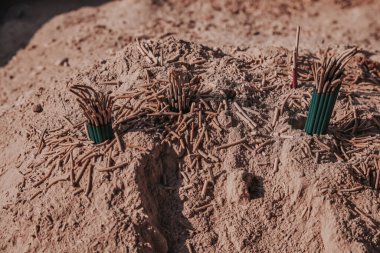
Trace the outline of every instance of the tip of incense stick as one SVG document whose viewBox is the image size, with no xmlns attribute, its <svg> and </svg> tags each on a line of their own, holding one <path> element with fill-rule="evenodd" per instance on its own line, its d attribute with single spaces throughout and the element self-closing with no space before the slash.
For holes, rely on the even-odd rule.
<svg viewBox="0 0 380 253">
<path fill-rule="evenodd" d="M 293 75 L 292 88 L 295 88 L 297 85 L 297 78 L 296 73 L 294 73 L 297 68 L 298 55 L 299 41 L 300 30 L 300 26 L 298 24 L 297 28 L 296 39 L 295 47 L 293 53 Z"/>
<path fill-rule="evenodd" d="M 298 54 L 299 41 L 300 31 L 300 27 L 298 24 L 297 28 L 296 39 L 296 51 Z"/>
</svg>

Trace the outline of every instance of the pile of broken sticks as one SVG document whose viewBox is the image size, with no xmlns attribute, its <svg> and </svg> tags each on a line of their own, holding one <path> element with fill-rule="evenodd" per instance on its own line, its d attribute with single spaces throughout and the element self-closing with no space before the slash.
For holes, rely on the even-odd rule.
<svg viewBox="0 0 380 253">
<path fill-rule="evenodd" d="M 193 82 L 196 78 L 186 82 L 183 73 L 173 70 L 169 70 L 168 75 L 168 81 L 164 80 L 149 80 L 152 82 L 138 87 L 132 92 L 114 97 L 118 100 L 125 99 L 124 103 L 116 106 L 116 120 L 115 127 L 125 131 L 132 127 L 141 126 L 147 128 L 161 130 L 162 138 L 162 143 L 166 142 L 171 145 L 177 142 L 178 146 L 177 152 L 181 158 L 186 150 L 189 154 L 197 153 L 202 144 L 207 144 L 212 142 L 211 135 L 222 131 L 222 128 L 216 118 L 226 103 L 217 102 L 212 100 L 208 101 L 206 99 L 208 92 L 200 92 L 202 85 Z"/>
<path fill-rule="evenodd" d="M 118 160 L 117 153 L 124 151 L 124 146 L 146 152 L 146 149 L 138 146 L 131 145 L 121 142 L 119 135 L 115 132 L 115 138 L 96 145 L 91 141 L 87 140 L 84 133 L 86 130 L 84 124 L 87 120 L 82 121 L 75 125 L 66 119 L 71 125 L 65 127 L 51 130 L 37 131 L 40 133 L 38 149 L 35 155 L 35 159 L 28 165 L 29 173 L 36 170 L 37 174 L 30 177 L 32 187 L 37 189 L 30 199 L 33 199 L 41 193 L 46 192 L 50 187 L 59 182 L 64 181 L 69 181 L 74 188 L 74 194 L 84 192 L 87 197 L 91 192 L 93 175 L 94 171 L 101 172 L 110 172 L 127 165 L 125 162 L 114 163 Z M 82 187 L 82 178 L 87 172 L 87 185 Z"/>
<path fill-rule="evenodd" d="M 369 185 L 378 191 L 380 187 L 380 155 L 377 153 L 380 148 L 380 138 L 379 134 L 373 135 L 367 135 L 357 136 L 351 139 L 346 136 L 337 134 L 335 136 L 340 143 L 340 149 L 344 157 L 347 161 L 352 167 L 358 175 L 366 179 Z"/>
<path fill-rule="evenodd" d="M 115 149 L 124 150 L 118 136 L 114 140 L 105 142 L 94 146 L 91 142 L 82 139 L 65 130 L 53 135 L 47 134 L 43 137 L 44 148 L 40 149 L 43 150 L 29 166 L 32 169 L 41 169 L 45 168 L 48 170 L 42 172 L 42 177 L 32 179 L 32 186 L 39 189 L 32 197 L 32 199 L 44 191 L 46 191 L 53 185 L 61 181 L 70 181 L 74 189 L 74 195 L 84 191 L 87 197 L 91 193 L 93 173 L 95 165 L 100 168 L 95 170 L 99 172 L 110 172 L 127 165 L 125 162 L 114 164 L 117 159 Z M 88 176 L 86 188 L 81 186 L 81 179 L 87 171 Z M 146 151 L 142 148 L 126 144 L 128 147 Z M 75 130 L 77 130 L 83 127 L 83 123 L 81 123 Z M 40 189 L 42 185 L 45 189 Z"/>
<path fill-rule="evenodd" d="M 124 152 L 124 147 L 146 151 L 143 147 L 134 146 L 122 141 L 119 135 L 132 128 L 147 131 L 153 130 L 161 136 L 161 142 L 171 146 L 183 162 L 180 171 L 184 179 L 185 188 L 189 189 L 195 185 L 202 184 L 202 196 L 205 197 L 208 187 L 215 183 L 217 177 L 213 166 L 221 162 L 218 154 L 224 149 L 237 145 L 243 145 L 248 150 L 260 152 L 266 145 L 270 144 L 272 140 L 257 143 L 257 150 L 250 147 L 246 138 L 239 139 L 226 144 L 223 137 L 227 131 L 217 119 L 222 110 L 228 110 L 227 100 L 217 101 L 209 96 L 209 91 L 202 91 L 202 85 L 198 83 L 196 77 L 186 81 L 182 74 L 175 71 L 169 71 L 167 80 L 147 80 L 147 85 L 142 85 L 130 92 L 115 96 L 115 105 L 113 109 L 114 119 L 115 138 L 96 145 L 85 139 L 81 131 L 85 131 L 83 122 L 53 134 L 48 132 L 41 135 L 42 148 L 33 164 L 33 168 L 43 167 L 49 169 L 42 177 L 34 178 L 33 186 L 40 188 L 45 185 L 45 191 L 52 185 L 60 181 L 70 181 L 75 190 L 74 193 L 85 192 L 86 197 L 91 193 L 93 172 L 110 172 L 118 168 L 125 167 L 126 163 L 122 162 L 115 164 L 119 152 Z M 79 99 L 88 121 L 94 122 L 104 120 L 97 117 L 92 110 L 96 112 L 104 110 L 101 106 L 94 109 L 85 107 L 84 101 L 84 87 L 79 87 L 80 91 L 73 89 Z M 246 109 L 234 103 L 235 111 L 238 118 L 252 130 L 256 129 L 257 125 L 248 114 Z M 88 173 L 87 185 L 82 188 L 81 183 L 83 176 Z M 39 190 L 33 198 L 43 191 Z M 100 98 L 101 101 L 109 101 L 104 98 Z M 111 103 L 106 102 L 107 108 Z M 94 92 L 87 91 L 95 96 Z M 89 104 L 94 103 L 88 100 Z"/>
<path fill-rule="evenodd" d="M 320 67 L 315 63 L 312 67 L 314 78 L 316 85 L 315 89 L 313 92 L 305 128 L 306 133 L 311 134 L 326 134 L 328 126 L 342 82 L 342 76 L 344 69 L 344 67 L 347 63 L 356 53 L 356 47 L 345 51 L 336 58 L 334 57 L 327 57 L 327 50 Z"/>
<path fill-rule="evenodd" d="M 365 178 L 370 186 L 376 190 L 379 190 L 380 186 L 380 156 L 378 155 L 369 155 L 365 161 L 357 163 L 352 165 L 353 169 L 360 175 Z"/>
<path fill-rule="evenodd" d="M 216 178 L 212 167 L 221 162 L 218 154 L 222 150 L 239 144 L 251 151 L 256 151 L 248 145 L 248 138 L 243 138 L 223 145 L 223 137 L 227 131 L 218 121 L 218 117 L 221 111 L 229 110 L 227 100 L 218 101 L 210 97 L 208 91 L 202 91 L 202 85 L 196 82 L 196 77 L 186 81 L 182 72 L 171 70 L 168 73 L 168 80 L 147 80 L 147 85 L 141 85 L 133 91 L 116 97 L 116 120 L 115 127 L 125 131 L 129 129 L 150 129 L 161 134 L 161 143 L 169 145 L 176 153 L 178 158 L 182 158 L 185 163 L 181 167 L 180 172 L 184 180 L 184 189 L 189 189 L 199 180 L 203 181 L 202 194 L 204 198 L 207 188 L 215 182 Z M 249 116 L 246 109 L 234 102 L 234 111 L 239 119 L 253 131 L 256 131 L 258 125 Z M 259 152 L 273 140 L 258 143 L 257 152 Z M 203 165 L 207 170 L 207 178 L 200 180 Z M 251 113 L 261 116 L 257 111 L 251 111 Z"/>
<path fill-rule="evenodd" d="M 380 138 L 379 134 L 371 135 L 364 135 L 352 137 L 351 135 L 345 135 L 344 133 L 334 132 L 334 138 L 322 138 L 314 136 L 309 142 L 305 141 L 304 144 L 305 148 L 303 152 L 306 156 L 307 153 L 314 154 L 315 159 L 315 163 L 320 163 L 323 158 L 326 158 L 326 162 L 331 162 L 330 156 L 333 155 L 339 162 L 343 162 L 353 169 L 357 174 L 359 176 L 367 180 L 368 184 L 372 187 L 377 190 L 380 188 L 379 182 L 380 178 L 380 155 L 377 153 L 380 148 Z"/>
</svg>

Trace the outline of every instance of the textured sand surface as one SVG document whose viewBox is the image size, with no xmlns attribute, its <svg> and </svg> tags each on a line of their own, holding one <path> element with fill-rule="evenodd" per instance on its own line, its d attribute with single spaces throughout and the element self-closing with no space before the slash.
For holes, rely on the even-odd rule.
<svg viewBox="0 0 380 253">
<path fill-rule="evenodd" d="M 70 1 L 52 5 L 40 0 L 33 4 L 17 4 L 7 11 L 0 26 L 0 218 L 0 251 L 5 252 L 380 252 L 380 207 L 378 189 L 380 185 L 380 52 L 379 1 L 281 1 L 138 1 L 128 0 L 107 2 L 95 1 L 89 6 L 80 6 Z M 327 135 L 319 137 L 308 136 L 303 129 L 313 85 L 310 65 L 329 48 L 331 55 L 356 46 L 359 52 L 347 65 L 343 84 Z M 132 99 L 118 99 L 115 108 L 115 128 L 120 133 L 121 147 L 116 141 L 95 147 L 86 140 L 81 122 L 85 119 L 69 87 L 76 84 L 84 84 L 116 96 L 132 94 Z M 189 116 L 189 126 L 195 123 L 194 140 L 186 134 L 189 128 L 177 137 L 183 124 L 175 116 L 161 117 L 151 116 L 153 103 L 147 98 L 166 86 L 170 69 L 183 73 L 187 81 L 203 87 L 194 102 L 203 108 L 200 116 L 205 127 L 205 133 L 198 127 L 199 115 Z M 301 25 L 299 90 L 290 89 L 291 59 L 297 25 Z M 72 146 L 75 176 L 83 174 L 75 186 L 70 181 L 70 160 L 67 152 Z M 139 50 L 138 41 L 149 47 L 158 63 L 154 63 Z M 80 161 L 88 152 L 97 152 L 87 168 Z M 108 172 L 102 172 L 105 168 L 123 163 L 127 165 Z M 229 147 L 222 146 L 243 139 L 243 143 Z M 241 109 L 251 120 L 242 120 Z M 42 151 L 38 152 L 42 135 L 44 142 Z M 105 85 L 101 83 L 115 81 L 117 85 Z M 194 149 L 199 138 L 203 141 Z"/>
</svg>

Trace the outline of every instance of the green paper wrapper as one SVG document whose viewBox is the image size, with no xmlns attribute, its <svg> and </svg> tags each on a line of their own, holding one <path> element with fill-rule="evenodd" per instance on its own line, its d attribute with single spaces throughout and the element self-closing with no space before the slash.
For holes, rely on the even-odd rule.
<svg viewBox="0 0 380 253">
<path fill-rule="evenodd" d="M 305 125 L 305 132 L 310 135 L 317 134 L 326 134 L 328 127 L 332 114 L 340 88 L 340 84 L 334 91 L 327 92 L 326 94 L 319 94 L 313 89 L 312 97 L 309 108 L 307 119 Z"/>
<path fill-rule="evenodd" d="M 110 123 L 103 125 L 99 126 L 95 126 L 91 124 L 87 123 L 86 126 L 89 139 L 95 143 L 95 144 L 99 144 L 107 140 L 110 140 L 114 138 L 114 135 L 112 127 L 112 123 Z"/>
</svg>

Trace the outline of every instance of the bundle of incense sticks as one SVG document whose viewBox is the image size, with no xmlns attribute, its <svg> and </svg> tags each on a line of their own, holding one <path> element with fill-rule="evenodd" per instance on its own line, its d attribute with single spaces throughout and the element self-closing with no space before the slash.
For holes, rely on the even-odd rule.
<svg viewBox="0 0 380 253">
<path fill-rule="evenodd" d="M 312 68 L 313 74 L 316 86 L 313 92 L 305 128 L 306 134 L 324 134 L 326 133 L 335 104 L 342 81 L 342 76 L 344 69 L 344 67 L 347 63 L 357 52 L 356 48 L 350 49 L 343 52 L 337 57 L 327 57 L 327 51 L 325 54 L 321 66 L 318 66 L 315 62 Z"/>
<path fill-rule="evenodd" d="M 77 96 L 77 100 L 80 106 L 83 110 L 84 114 L 88 121 L 86 124 L 87 131 L 89 139 L 93 141 L 97 144 L 114 138 L 114 135 L 112 127 L 112 112 L 113 100 L 111 96 L 96 91 L 91 87 L 83 85 L 74 85 L 69 90 Z"/>
<path fill-rule="evenodd" d="M 169 86 L 167 92 L 167 101 L 170 106 L 171 110 L 177 112 L 185 113 L 190 111 L 191 100 L 196 93 L 198 87 L 195 87 L 195 85 L 190 85 L 190 83 L 185 83 L 184 76 L 181 72 L 173 70 L 169 70 L 168 74 L 169 76 Z"/>
</svg>

